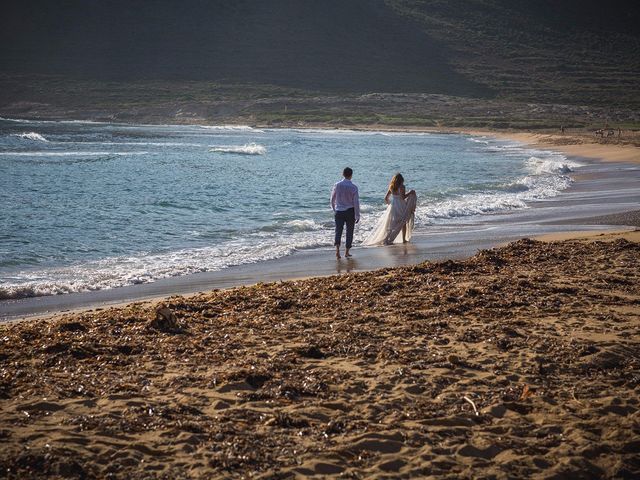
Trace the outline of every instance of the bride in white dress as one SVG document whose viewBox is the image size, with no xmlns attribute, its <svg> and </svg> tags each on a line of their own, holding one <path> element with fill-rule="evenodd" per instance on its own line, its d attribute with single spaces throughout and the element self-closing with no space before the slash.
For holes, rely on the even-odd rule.
<svg viewBox="0 0 640 480">
<path fill-rule="evenodd" d="M 392 179 L 385 197 L 385 202 L 388 206 L 385 212 L 378 222 L 375 229 L 363 243 L 363 245 L 389 245 L 395 243 L 407 243 L 411 238 L 412 232 L 414 225 L 414 216 L 417 200 L 417 196 L 414 189 L 407 193 L 404 184 L 404 177 L 398 172 Z"/>
</svg>

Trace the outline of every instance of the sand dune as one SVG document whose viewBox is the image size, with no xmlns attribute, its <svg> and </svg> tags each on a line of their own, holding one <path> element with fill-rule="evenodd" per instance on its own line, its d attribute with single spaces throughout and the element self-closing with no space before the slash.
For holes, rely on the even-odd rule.
<svg viewBox="0 0 640 480">
<path fill-rule="evenodd" d="M 322 477 L 361 478 L 401 477 L 586 478 L 638 478 L 640 360 L 640 245 L 636 231 L 623 238 L 617 236 L 555 242 L 522 240 L 498 249 L 483 251 L 470 259 L 247 287 L 165 300 L 172 313 L 155 321 L 157 305 L 143 304 L 3 325 L 0 332 L 1 471 L 10 478 L 40 478 L 52 475 L 93 478 L 286 478 Z"/>
</svg>

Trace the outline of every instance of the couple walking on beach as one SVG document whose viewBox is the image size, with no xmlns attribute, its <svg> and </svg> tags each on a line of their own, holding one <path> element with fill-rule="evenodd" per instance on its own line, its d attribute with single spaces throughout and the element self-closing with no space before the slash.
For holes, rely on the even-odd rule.
<svg viewBox="0 0 640 480">
<path fill-rule="evenodd" d="M 388 245 L 401 242 L 405 243 L 410 240 L 414 224 L 414 216 L 417 200 L 417 196 L 414 190 L 406 192 L 403 176 L 399 172 L 392 177 L 384 200 L 388 207 L 371 234 L 364 240 L 363 245 Z M 343 170 L 343 179 L 334 185 L 331 196 L 331 206 L 335 215 L 335 236 L 336 258 L 341 258 L 340 249 L 343 230 L 346 224 L 345 257 L 351 257 L 350 250 L 352 246 L 354 228 L 360 219 L 360 211 L 358 187 L 351 181 L 353 174 L 352 169 L 348 167 Z"/>
</svg>

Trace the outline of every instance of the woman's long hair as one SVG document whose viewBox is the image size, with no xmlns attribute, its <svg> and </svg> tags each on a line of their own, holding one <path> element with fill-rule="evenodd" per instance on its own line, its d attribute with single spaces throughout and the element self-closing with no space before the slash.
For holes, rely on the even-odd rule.
<svg viewBox="0 0 640 480">
<path fill-rule="evenodd" d="M 399 172 L 392 177 L 389 187 L 389 190 L 393 193 L 397 193 L 400 187 L 404 184 L 404 179 L 403 177 Z"/>
</svg>

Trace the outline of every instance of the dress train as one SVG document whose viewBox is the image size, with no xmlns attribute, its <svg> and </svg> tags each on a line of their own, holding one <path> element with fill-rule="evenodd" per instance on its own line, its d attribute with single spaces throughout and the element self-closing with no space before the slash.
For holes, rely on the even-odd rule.
<svg viewBox="0 0 640 480">
<path fill-rule="evenodd" d="M 400 195 L 391 195 L 391 201 L 383 215 L 379 220 L 374 230 L 363 243 L 363 245 L 389 245 L 395 243 L 402 243 L 402 228 L 406 223 L 406 233 L 405 238 L 408 242 L 411 238 L 414 225 L 415 210 L 417 201 L 417 197 L 415 194 L 407 196 L 406 200 Z"/>
</svg>

